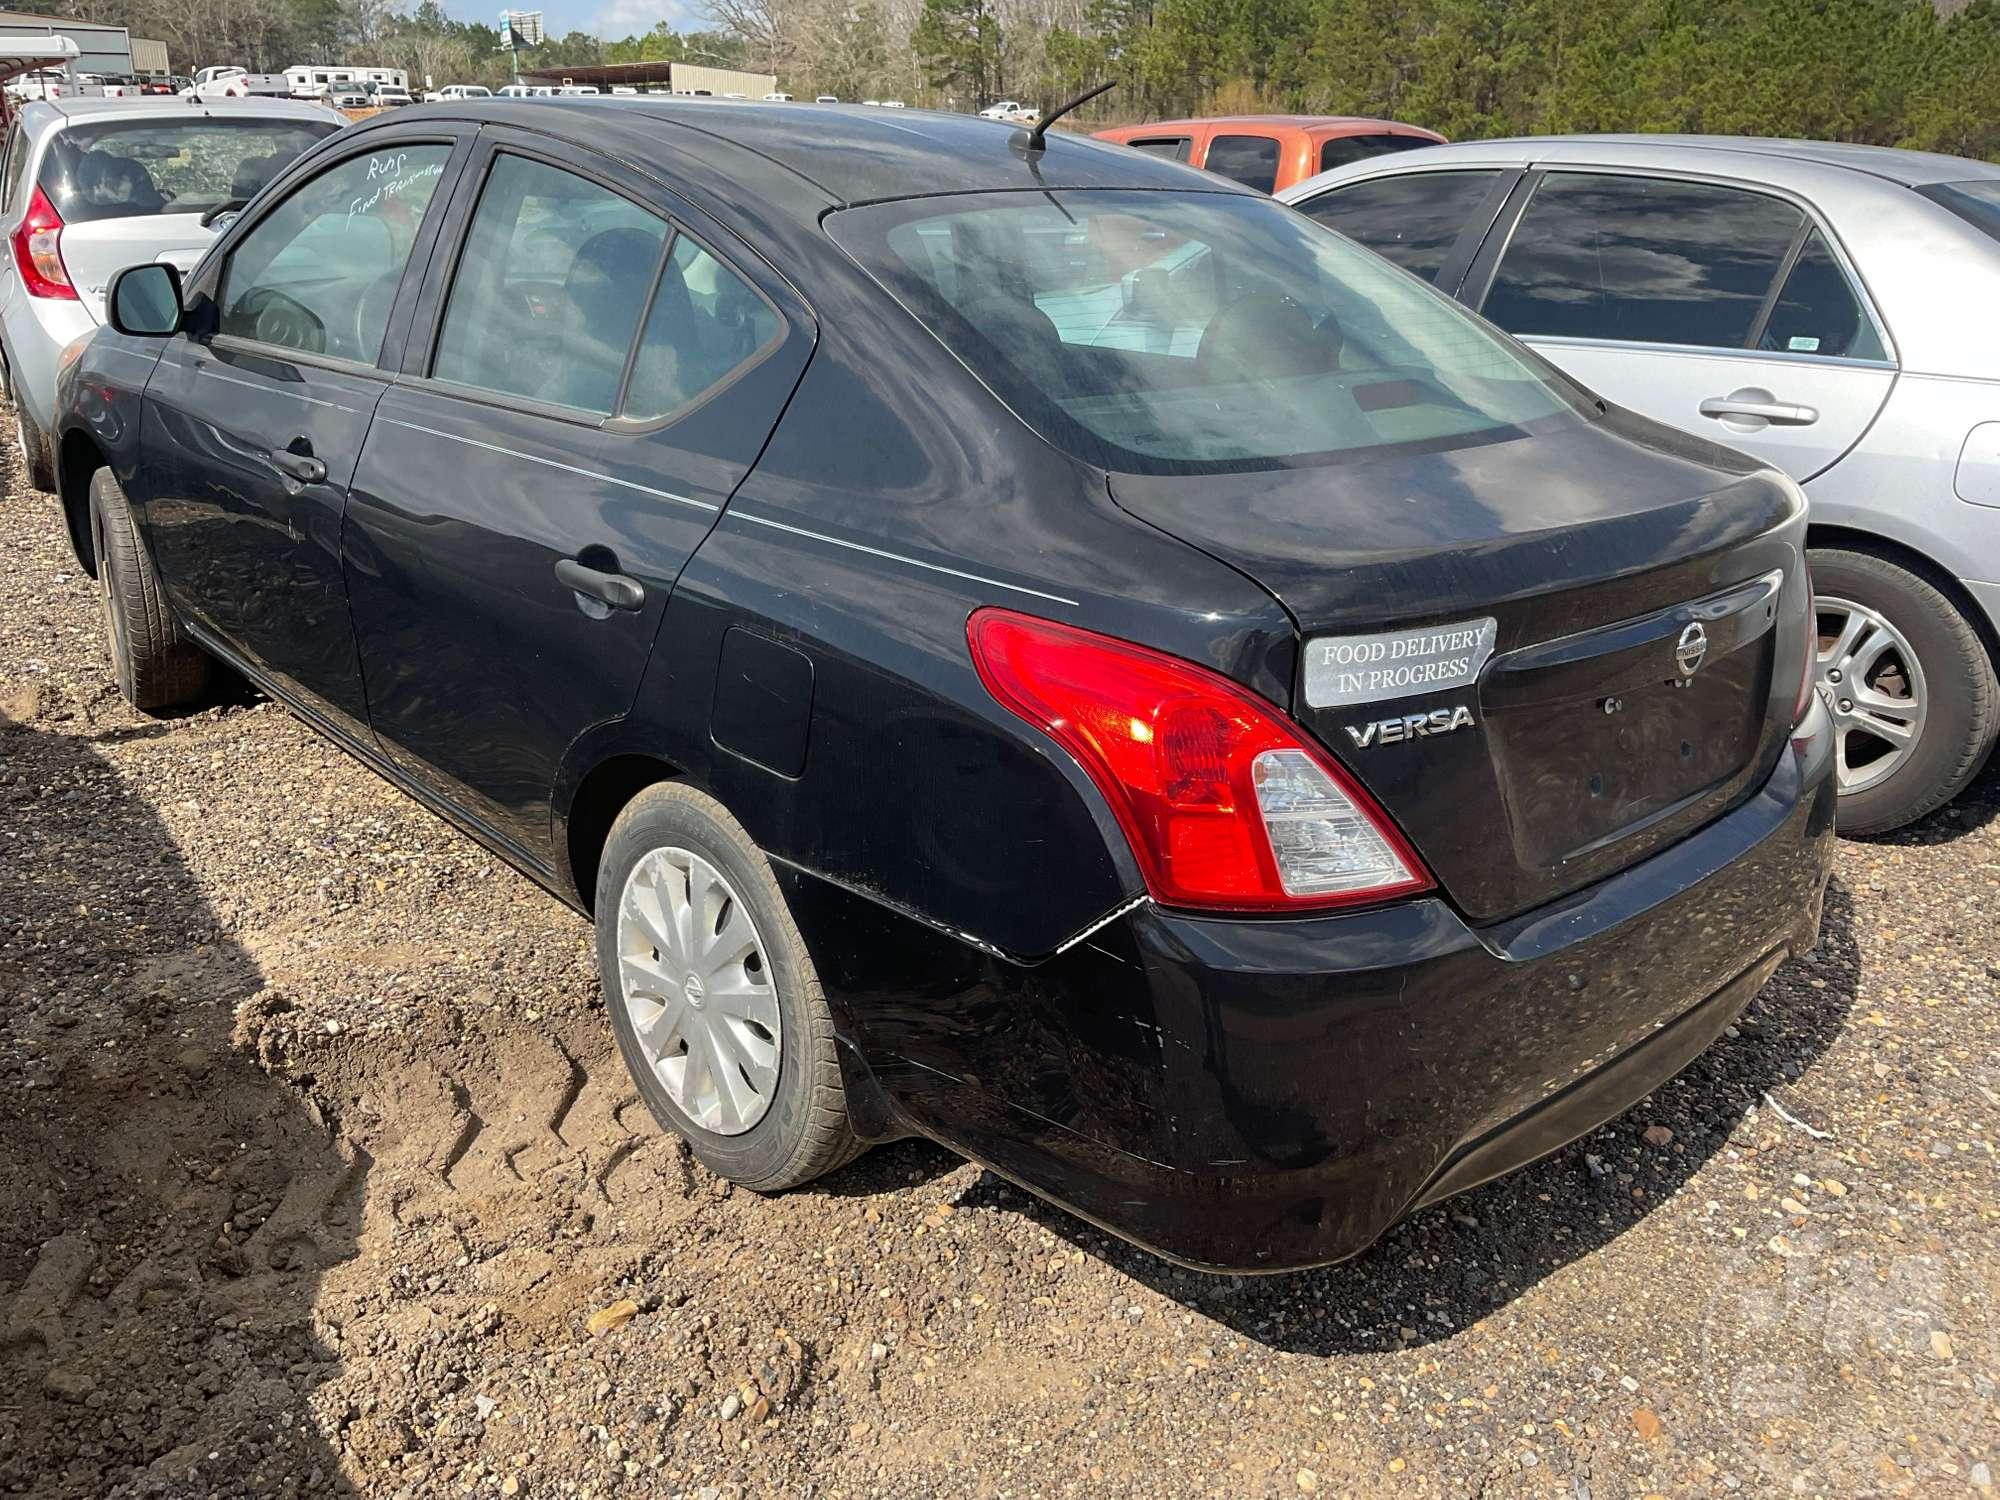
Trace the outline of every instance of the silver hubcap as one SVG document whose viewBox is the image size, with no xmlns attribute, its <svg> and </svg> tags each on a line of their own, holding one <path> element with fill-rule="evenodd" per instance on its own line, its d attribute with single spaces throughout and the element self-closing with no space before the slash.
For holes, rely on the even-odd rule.
<svg viewBox="0 0 2000 1500">
<path fill-rule="evenodd" d="M 769 1108 L 777 1088 L 782 1040 L 778 1003 L 763 942 L 747 909 L 721 872 L 692 851 L 673 847 L 651 851 L 635 865 L 625 884 L 618 911 L 619 1001 L 625 1010 L 647 1064 L 678 1109 L 705 1130 L 721 1135 L 739 1135 L 756 1125 Z"/>
<path fill-rule="evenodd" d="M 1879 784 L 1902 768 L 1920 738 L 1927 710 L 1927 693 L 1920 661 L 1901 632 L 1880 613 L 1851 601 L 1819 593 L 1815 599 L 1818 622 L 1817 688 L 1834 721 L 1837 783 L 1841 793 L 1858 792 Z"/>
</svg>

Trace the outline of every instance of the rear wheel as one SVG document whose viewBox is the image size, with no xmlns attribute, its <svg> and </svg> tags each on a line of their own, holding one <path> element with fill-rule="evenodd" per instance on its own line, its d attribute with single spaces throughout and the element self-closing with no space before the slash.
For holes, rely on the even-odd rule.
<svg viewBox="0 0 2000 1500">
<path fill-rule="evenodd" d="M 2000 686 L 1980 635 L 1945 595 L 1928 581 L 1888 558 L 1850 549 L 1814 549 L 1810 554 L 1818 624 L 1817 687 L 1833 718 L 1841 831 L 1854 834 L 1887 832 L 1924 816 L 1957 795 L 1983 764 L 2000 726 Z"/>
<path fill-rule="evenodd" d="M 109 468 L 101 468 L 92 475 L 90 487 L 91 531 L 107 642 L 121 694 L 138 710 L 158 711 L 183 705 L 199 697 L 208 682 L 210 657 L 184 637 L 167 606 L 152 563 L 134 525 L 124 493 Z"/>
<path fill-rule="evenodd" d="M 664 783 L 643 790 L 621 813 L 608 836 L 596 887 L 597 948 L 604 991 L 617 1043 L 642 1097 L 661 1124 L 681 1135 L 709 1169 L 754 1190 L 773 1191 L 800 1185 L 850 1160 L 863 1149 L 849 1123 L 831 1019 L 815 970 L 766 860 L 736 820 L 717 801 L 684 784 Z"/>
</svg>

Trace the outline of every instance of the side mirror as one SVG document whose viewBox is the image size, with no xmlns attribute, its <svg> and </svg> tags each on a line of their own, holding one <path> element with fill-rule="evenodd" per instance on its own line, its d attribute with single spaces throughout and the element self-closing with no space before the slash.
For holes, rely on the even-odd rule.
<svg viewBox="0 0 2000 1500">
<path fill-rule="evenodd" d="M 108 322 L 116 332 L 130 336 L 163 337 L 177 332 L 181 324 L 183 310 L 180 274 L 176 267 L 162 261 L 125 268 L 112 277 L 106 300 Z"/>
</svg>

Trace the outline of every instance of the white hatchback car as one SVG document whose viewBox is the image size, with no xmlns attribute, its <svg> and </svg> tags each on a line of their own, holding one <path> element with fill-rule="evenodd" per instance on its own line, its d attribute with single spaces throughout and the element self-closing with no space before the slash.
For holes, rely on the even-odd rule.
<svg viewBox="0 0 2000 1500">
<path fill-rule="evenodd" d="M 56 487 L 49 442 L 58 359 L 65 347 L 96 328 L 104 316 L 103 298 L 112 274 L 139 261 L 164 260 L 190 270 L 216 238 L 212 223 L 223 211 L 246 202 L 310 146 L 345 123 L 319 103 L 259 99 L 223 100 L 65 98 L 24 104 L 9 129 L 0 166 L 0 225 L 10 252 L 0 260 L 0 374 L 15 411 L 16 435 L 31 481 L 46 491 Z"/>
</svg>

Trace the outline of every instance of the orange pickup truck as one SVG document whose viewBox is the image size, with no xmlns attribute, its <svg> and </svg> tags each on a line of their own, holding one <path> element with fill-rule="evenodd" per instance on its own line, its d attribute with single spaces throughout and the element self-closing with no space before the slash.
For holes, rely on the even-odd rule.
<svg viewBox="0 0 2000 1500">
<path fill-rule="evenodd" d="M 1158 122 L 1094 131 L 1095 138 L 1116 142 L 1212 171 L 1269 194 L 1326 170 L 1371 156 L 1446 142 L 1444 136 L 1412 124 L 1359 117 L 1248 115 Z"/>
</svg>

